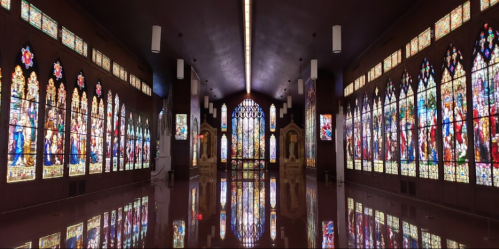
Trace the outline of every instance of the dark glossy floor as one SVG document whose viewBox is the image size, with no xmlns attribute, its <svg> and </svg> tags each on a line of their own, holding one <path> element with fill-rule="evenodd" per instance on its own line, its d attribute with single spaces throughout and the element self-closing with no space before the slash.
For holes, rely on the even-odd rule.
<svg viewBox="0 0 499 249">
<path fill-rule="evenodd" d="M 415 248 L 468 248 L 477 247 L 486 248 L 499 247 L 499 222 L 393 196 L 373 193 L 356 186 L 344 186 L 316 181 L 296 172 L 203 172 L 201 176 L 187 181 L 176 181 L 173 186 L 163 183 L 141 183 L 7 213 L 0 214 L 0 248 L 31 247 L 145 248 L 182 247 L 228 248 L 253 247 L 327 247 L 390 248 L 394 247 Z"/>
</svg>

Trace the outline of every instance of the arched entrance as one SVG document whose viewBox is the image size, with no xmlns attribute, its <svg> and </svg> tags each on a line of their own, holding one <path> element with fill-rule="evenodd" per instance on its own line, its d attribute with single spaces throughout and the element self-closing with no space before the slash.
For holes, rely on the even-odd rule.
<svg viewBox="0 0 499 249">
<path fill-rule="evenodd" d="M 232 169 L 238 169 L 259 170 L 265 168 L 265 116 L 261 107 L 251 99 L 244 99 L 235 109 L 232 114 L 232 146 L 231 144 Z"/>
</svg>

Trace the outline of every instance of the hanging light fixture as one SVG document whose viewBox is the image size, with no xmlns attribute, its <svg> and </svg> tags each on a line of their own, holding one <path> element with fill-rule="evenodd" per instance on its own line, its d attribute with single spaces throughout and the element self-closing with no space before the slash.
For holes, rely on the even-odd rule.
<svg viewBox="0 0 499 249">
<path fill-rule="evenodd" d="M 311 62 L 311 78 L 312 80 L 316 80 L 317 78 L 317 59 L 312 59 Z"/>
<path fill-rule="evenodd" d="M 182 59 L 177 59 L 177 79 L 184 79 L 184 60 Z M 182 33 L 179 33 L 180 47 L 180 55 L 182 58 L 182 43 L 181 41 L 182 37 Z"/>
<path fill-rule="evenodd" d="M 206 86 L 206 90 L 205 94 L 206 94 L 204 97 L 204 107 L 206 110 L 209 106 L 209 97 L 207 93 L 207 88 L 208 80 L 205 80 Z"/>
<path fill-rule="evenodd" d="M 209 114 L 213 114 L 213 104 L 211 101 L 209 104 Z"/>
<path fill-rule="evenodd" d="M 332 49 L 333 53 L 340 53 L 341 51 L 341 26 L 339 25 L 334 25 L 332 28 Z"/>
<path fill-rule="evenodd" d="M 161 33 L 161 26 L 157 25 L 153 25 L 152 28 L 152 36 L 151 51 L 154 53 L 159 53 L 160 51 Z"/>
<path fill-rule="evenodd" d="M 301 76 L 301 66 L 302 58 L 300 58 L 299 61 L 300 61 L 299 72 L 299 77 L 297 83 L 298 81 L 298 93 L 299 95 L 303 95 L 304 89 L 304 84 L 303 80 Z"/>
<path fill-rule="evenodd" d="M 290 95 L 291 93 L 289 87 L 291 80 L 288 80 L 288 90 L 289 88 L 288 92 L 287 101 L 287 106 L 288 108 L 292 108 L 292 96 Z"/>
<path fill-rule="evenodd" d="M 199 80 L 195 79 L 191 81 L 191 94 L 193 95 L 197 95 L 198 89 L 198 81 Z"/>
<path fill-rule="evenodd" d="M 213 118 L 217 118 L 217 108 L 213 108 Z"/>
<path fill-rule="evenodd" d="M 280 118 L 283 118 L 283 108 L 280 108 L 280 113 L 279 111 L 280 115 Z"/>
<path fill-rule="evenodd" d="M 286 114 L 287 114 L 287 103 L 284 103 L 283 106 L 283 113 Z"/>
</svg>

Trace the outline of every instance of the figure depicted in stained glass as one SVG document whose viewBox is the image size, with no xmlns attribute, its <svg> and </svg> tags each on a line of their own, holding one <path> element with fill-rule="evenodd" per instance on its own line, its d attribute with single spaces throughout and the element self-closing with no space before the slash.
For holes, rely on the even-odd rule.
<svg viewBox="0 0 499 249">
<path fill-rule="evenodd" d="M 127 126 L 126 147 L 125 169 L 126 170 L 132 170 L 134 166 L 135 160 L 135 155 L 134 157 L 135 151 L 134 147 L 135 143 L 135 131 L 133 119 L 133 114 L 130 112 Z"/>
<path fill-rule="evenodd" d="M 395 88 L 393 83 L 390 78 L 387 83 L 385 95 L 384 115 L 385 121 L 384 125 L 385 145 L 384 143 L 385 163 L 386 173 L 398 175 L 398 167 L 397 163 L 398 155 L 398 145 L 397 138 L 398 134 L 397 129 L 397 108 L 395 92 Z"/>
<path fill-rule="evenodd" d="M 275 163 L 276 161 L 276 139 L 274 135 L 272 134 L 270 138 L 270 163 Z"/>
<path fill-rule="evenodd" d="M 36 156 L 38 112 L 39 94 L 39 84 L 37 76 L 37 63 L 33 60 L 34 56 L 28 45 L 17 55 L 16 66 L 12 75 L 9 126 L 8 154 L 7 171 L 7 183 L 34 180 L 36 171 L 36 164 L 37 156 Z M 24 63 L 24 67 L 20 66 Z"/>
<path fill-rule="evenodd" d="M 399 116 L 400 138 L 400 147 L 401 169 L 401 175 L 416 177 L 415 154 L 417 147 L 414 139 L 415 129 L 414 94 L 412 88 L 412 78 L 405 69 L 401 79 L 401 85 L 399 107 Z M 391 169 L 396 171 L 396 167 Z"/>
<path fill-rule="evenodd" d="M 354 149 L 353 138 L 352 111 L 349 103 L 348 102 L 346 112 L 345 128 L 346 139 L 345 137 L 346 143 L 346 149 L 347 165 L 347 169 L 354 169 Z"/>
<path fill-rule="evenodd" d="M 498 144 L 499 132 L 499 116 L 498 118 L 499 88 L 499 32 L 486 23 L 481 30 L 475 44 L 473 55 L 474 60 L 472 70 L 473 113 L 474 153 L 476 169 L 476 184 L 480 185 L 493 186 L 499 187 L 499 148 Z"/>
<path fill-rule="evenodd" d="M 63 72 L 63 68 L 60 61 L 55 62 L 48 81 L 46 92 L 45 125 L 44 126 L 45 131 L 44 142 L 44 158 L 43 177 L 44 179 L 62 177 L 64 173 L 64 153 L 66 114 L 66 93 Z"/>
<path fill-rule="evenodd" d="M 123 158 L 120 154 L 120 139 L 122 134 L 120 132 L 120 114 L 119 116 L 120 110 L 120 102 L 118 94 L 116 94 L 114 100 L 113 124 L 112 149 L 113 171 L 118 171 L 118 166 L 119 164 L 120 172 L 123 167 L 125 166 L 121 164 L 121 162 L 122 161 L 118 162 L 119 158 Z"/>
<path fill-rule="evenodd" d="M 276 108 L 274 104 L 272 104 L 270 108 L 270 131 L 273 132 L 275 131 L 276 127 Z"/>
<path fill-rule="evenodd" d="M 144 128 L 144 138 L 143 157 L 143 168 L 149 168 L 150 162 L 150 145 L 151 141 L 150 136 L 150 129 L 148 119 L 146 119 L 146 122 Z"/>
<path fill-rule="evenodd" d="M 362 142 L 361 137 L 361 125 L 360 112 L 358 104 L 358 100 L 356 100 L 356 106 L 354 109 L 354 126 L 353 133 L 354 139 L 353 137 L 354 149 L 354 154 L 355 170 L 362 170 L 361 151 L 361 146 Z"/>
<path fill-rule="evenodd" d="M 85 78 L 82 71 L 77 76 L 76 84 L 72 96 L 71 108 L 70 141 L 70 163 L 69 176 L 85 175 L 87 135 L 88 102 L 86 90 Z"/>
<path fill-rule="evenodd" d="M 373 133 L 373 144 L 372 149 L 373 153 L 374 169 L 375 172 L 383 173 L 383 159 L 382 155 L 383 149 L 383 141 L 382 120 L 383 116 L 382 115 L 382 107 L 381 98 L 379 95 L 379 91 L 376 87 L 373 102 L 373 125 L 372 129 Z M 388 93 L 388 88 L 387 91 Z"/>
<path fill-rule="evenodd" d="M 187 135 L 188 131 L 187 126 L 187 115 L 185 114 L 177 114 L 176 117 L 176 122 L 175 139 L 178 140 L 187 140 Z"/>
<path fill-rule="evenodd" d="M 102 158 L 104 147 L 103 141 L 104 131 L 104 103 L 102 93 L 102 86 L 99 80 L 96 85 L 95 91 L 92 102 L 91 125 L 90 155 L 89 174 L 102 173 L 103 160 Z"/>
<path fill-rule="evenodd" d="M 322 140 L 331 141 L 332 139 L 332 125 L 331 127 L 332 118 L 331 114 L 320 114 L 320 130 L 321 128 L 320 135 L 320 139 Z"/>
<path fill-rule="evenodd" d="M 371 125 L 371 111 L 369 101 L 367 94 L 365 92 L 363 101 L 362 118 L 362 148 L 363 170 L 366 171 L 372 171 L 372 163 L 371 142 L 371 130 L 372 132 Z"/>
<path fill-rule="evenodd" d="M 113 96 L 111 90 L 109 90 L 107 96 L 107 102 L 106 123 L 106 130 L 105 151 L 105 162 L 104 169 L 105 167 L 105 172 L 111 172 L 111 167 L 113 154 L 111 153 L 114 152 L 113 147 L 113 142 L 112 138 L 113 130 Z"/>
<path fill-rule="evenodd" d="M 138 118 L 136 130 L 135 158 L 135 169 L 140 169 L 142 168 L 143 158 L 142 159 L 143 153 L 143 139 L 142 135 L 143 135 L 141 118 L 140 115 Z"/>
</svg>

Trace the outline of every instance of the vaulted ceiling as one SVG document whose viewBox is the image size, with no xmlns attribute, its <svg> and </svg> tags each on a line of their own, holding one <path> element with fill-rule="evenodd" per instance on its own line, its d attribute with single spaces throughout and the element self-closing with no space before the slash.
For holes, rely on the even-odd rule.
<svg viewBox="0 0 499 249">
<path fill-rule="evenodd" d="M 243 0 L 184 0 L 180 1 L 156 0 L 139 1 L 135 0 L 73 0 L 113 34 L 131 51 L 148 62 L 155 73 L 153 91 L 161 96 L 165 96 L 176 77 L 176 59 L 181 57 L 195 68 L 202 82 L 201 91 L 205 92 L 205 81 L 208 80 L 208 88 L 213 88 L 211 95 L 216 95 L 216 100 L 245 89 L 244 65 Z M 284 88 L 290 88 L 293 95 L 298 99 L 296 83 L 300 69 L 299 58 L 303 58 L 301 73 L 305 79 L 309 76 L 310 59 L 317 58 L 319 62 L 319 69 L 332 73 L 339 72 L 354 60 L 388 28 L 418 1 L 383 0 L 379 1 L 357 0 L 252 0 L 252 90 L 280 100 Z M 331 48 L 331 27 L 336 24 L 342 25 L 342 54 L 333 54 Z M 162 26 L 161 54 L 151 53 L 151 39 L 152 27 L 156 24 Z M 182 32 L 182 39 L 177 35 Z"/>
</svg>

